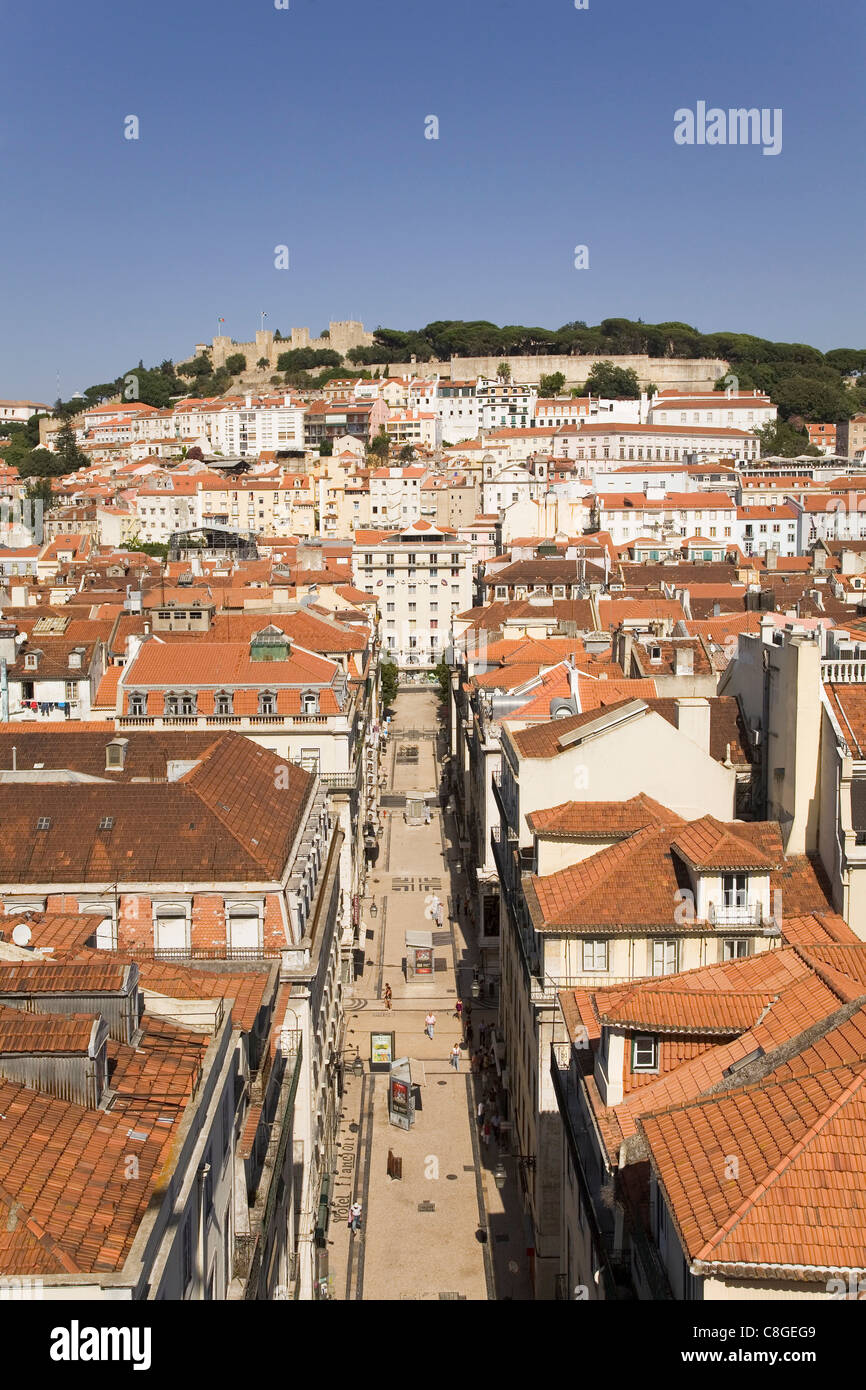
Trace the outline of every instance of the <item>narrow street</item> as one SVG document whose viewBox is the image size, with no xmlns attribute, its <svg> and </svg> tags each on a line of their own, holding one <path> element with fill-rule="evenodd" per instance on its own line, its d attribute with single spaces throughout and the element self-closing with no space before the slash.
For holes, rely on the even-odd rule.
<svg viewBox="0 0 866 1390">
<path fill-rule="evenodd" d="M 462 1046 L 458 1072 L 448 1058 L 454 1041 L 462 1041 L 463 1026 L 454 1013 L 458 995 L 470 1006 L 476 1048 L 481 1024 L 496 1022 L 496 1008 L 470 999 L 476 948 L 468 936 L 463 904 L 466 889 L 452 817 L 435 800 L 429 824 L 408 825 L 400 807 L 388 807 L 378 863 L 372 869 L 361 914 L 367 928 L 365 969 L 346 996 L 347 1022 L 344 1095 L 328 1240 L 329 1297 L 337 1300 L 531 1298 L 520 1203 L 510 1177 L 501 1192 L 492 1179 L 499 1152 L 492 1136 L 486 1146 L 475 1119 L 478 1102 L 490 1093 L 490 1114 L 496 1109 L 494 1070 L 483 1078 L 470 1075 L 471 1048 Z M 444 742 L 439 736 L 439 702 L 435 692 L 402 693 L 396 702 L 386 756 L 386 796 L 439 791 Z M 417 1105 L 414 1127 L 406 1131 L 388 1122 L 388 1071 L 370 1071 L 370 1034 L 394 1030 L 394 1058 L 409 1058 Z M 407 984 L 405 934 L 412 930 L 433 931 L 435 967 L 432 975 Z M 352 1201 L 363 1203 L 362 1231 L 352 1236 L 346 1223 Z M 434 894 L 444 906 L 441 928 L 430 917 Z M 437 1016 L 433 1040 L 428 1039 L 424 1026 L 429 1010 Z M 363 1075 L 356 1074 L 351 1065 L 356 1051 L 364 1063 Z M 394 997 L 388 1012 L 382 991 L 389 983 Z"/>
</svg>

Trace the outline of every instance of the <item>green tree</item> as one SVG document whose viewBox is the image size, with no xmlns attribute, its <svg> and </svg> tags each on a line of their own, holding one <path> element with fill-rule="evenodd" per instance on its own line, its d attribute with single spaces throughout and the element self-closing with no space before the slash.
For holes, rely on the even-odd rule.
<svg viewBox="0 0 866 1390">
<path fill-rule="evenodd" d="M 233 375 L 238 375 L 245 371 L 247 366 L 247 360 L 245 354 L 238 352 L 229 355 L 226 359 L 225 367 Z"/>
<path fill-rule="evenodd" d="M 760 439 L 762 456 L 795 457 L 801 455 L 820 456 L 821 450 L 811 445 L 806 431 L 797 429 L 792 423 L 778 418 L 755 431 Z"/>
<path fill-rule="evenodd" d="M 600 397 L 614 399 L 618 398 L 635 399 L 640 398 L 641 390 L 636 373 L 633 369 L 625 369 L 615 366 L 611 361 L 605 360 L 594 365 L 585 383 L 584 394 L 593 394 Z"/>
<path fill-rule="evenodd" d="M 504 383 L 509 383 L 511 379 L 511 369 L 509 364 L 501 360 L 497 367 L 497 375 Z"/>
<path fill-rule="evenodd" d="M 383 661 L 380 666 L 380 676 L 381 696 L 383 708 L 393 706 L 398 694 L 399 682 L 399 676 L 398 669 L 395 663 L 388 661 Z"/>
<path fill-rule="evenodd" d="M 324 438 L 319 445 L 319 453 L 320 457 L 331 457 L 333 454 L 333 440 L 330 438 Z"/>
<path fill-rule="evenodd" d="M 786 420 L 794 416 L 811 421 L 836 421 L 849 418 L 854 412 L 852 401 L 842 387 L 831 384 L 804 374 L 791 374 L 776 389 L 773 397 L 781 416 Z"/>
<path fill-rule="evenodd" d="M 399 453 L 399 460 L 406 462 L 411 462 L 415 457 L 415 451 L 414 446 L 410 444 L 406 444 L 401 449 Z"/>
<path fill-rule="evenodd" d="M 58 505 L 58 499 L 52 490 L 50 478 L 35 476 L 33 481 L 28 484 L 25 490 L 25 497 L 28 502 L 41 504 L 44 513 Z"/>
<path fill-rule="evenodd" d="M 565 384 L 565 376 L 561 371 L 549 374 L 542 374 L 540 378 L 539 387 L 539 395 L 543 397 L 555 397 L 561 392 Z"/>
<path fill-rule="evenodd" d="M 55 455 L 58 461 L 60 473 L 67 473 L 76 471 L 87 465 L 89 461 L 86 454 L 82 451 L 77 442 L 74 430 L 70 421 L 66 420 L 57 434 L 55 444 Z"/>
<path fill-rule="evenodd" d="M 451 688 L 451 668 L 443 658 L 434 669 L 433 674 L 438 688 L 440 701 L 444 702 L 450 700 Z"/>
<path fill-rule="evenodd" d="M 263 356 L 259 358 L 256 364 L 258 369 L 263 370 L 267 369 L 270 365 L 268 358 Z"/>
<path fill-rule="evenodd" d="M 390 438 L 383 426 L 369 445 L 369 452 L 373 453 L 376 457 L 383 461 L 388 459 L 390 447 Z"/>
</svg>

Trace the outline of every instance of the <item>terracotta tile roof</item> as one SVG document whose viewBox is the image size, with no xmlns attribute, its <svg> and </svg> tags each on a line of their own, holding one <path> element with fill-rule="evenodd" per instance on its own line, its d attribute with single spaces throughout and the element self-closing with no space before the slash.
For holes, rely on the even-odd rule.
<svg viewBox="0 0 866 1390">
<path fill-rule="evenodd" d="M 287 764 L 241 735 L 228 734 L 219 739 L 190 772 L 170 783 L 69 784 L 25 783 L 0 785 L 0 882 L 178 881 L 186 879 L 211 881 L 276 879 L 282 874 L 305 808 L 317 781 L 295 764 Z M 49 828 L 36 831 L 40 816 L 50 820 Z M 113 825 L 100 831 L 99 826 L 104 817 L 113 817 Z"/>
<path fill-rule="evenodd" d="M 128 687 L 189 686 L 237 687 L 244 685 L 259 689 L 271 688 L 280 685 L 311 684 L 330 685 L 339 669 L 333 662 L 292 645 L 287 661 L 251 661 L 248 642 L 181 642 L 165 643 L 153 639 L 143 644 L 134 660 L 126 669 L 124 685 Z"/>
<path fill-rule="evenodd" d="M 866 1180 L 866 1155 L 863 1144 L 851 1140 L 866 1133 L 866 1067 L 833 1067 L 802 1078 L 750 1087 L 642 1119 L 641 1126 L 689 1259 L 706 1268 L 728 1265 L 803 1267 L 818 1271 L 865 1267 L 866 1211 L 856 1199 Z M 737 1154 L 736 1176 L 722 1158 L 726 1154 Z"/>
<path fill-rule="evenodd" d="M 122 990 L 127 972 L 127 966 L 113 959 L 78 963 L 57 963 L 42 961 L 9 963 L 0 961 L 0 996 L 17 995 L 32 993 L 96 993 Z"/>
<path fill-rule="evenodd" d="M 773 834 L 765 827 L 763 836 L 764 844 L 774 843 L 770 853 L 750 835 L 751 826 L 744 833 L 708 815 L 687 824 L 672 843 L 671 848 L 696 870 L 773 869 L 780 867 L 784 858 L 781 837 L 776 826 L 772 826 Z"/>
<path fill-rule="evenodd" d="M 859 759 L 866 757 L 866 699 L 866 685 L 826 683 L 823 688 L 842 731 L 843 736 L 853 755 Z"/>
<path fill-rule="evenodd" d="M 15 1211 L 16 1220 L 0 1221 L 0 1272 L 89 1272 L 121 1270 L 149 1204 L 157 1194 L 176 1142 L 177 1127 L 191 1094 L 209 1039 L 145 1015 L 144 1035 L 136 1050 L 109 1039 L 108 1048 L 115 1099 L 111 1111 L 88 1109 L 0 1079 L 0 1203 Z M 128 1178 L 125 1162 L 132 1145 L 139 1162 L 137 1178 Z M 143 1139 L 131 1139 L 130 1130 L 143 1133 Z"/>
<path fill-rule="evenodd" d="M 94 936 L 100 919 L 94 914 L 75 914 L 18 912 L 0 918 L 0 938 L 11 942 L 14 926 L 25 923 L 31 932 L 29 945 L 33 950 L 67 951 L 83 945 L 90 938 Z"/>
<path fill-rule="evenodd" d="M 200 757 L 219 742 L 221 735 L 212 731 L 189 731 L 154 730 L 124 732 L 126 754 L 123 768 L 106 770 L 106 747 L 117 735 L 113 722 L 69 721 L 50 725 L 40 725 L 37 729 L 19 724 L 0 724 L 0 770 L 11 770 L 13 746 L 17 770 L 33 770 L 38 763 L 47 769 L 70 769 L 115 783 L 144 778 L 159 782 L 166 781 L 169 761 Z"/>
<path fill-rule="evenodd" d="M 88 1054 L 94 1034 L 94 1028 L 99 1016 L 95 1014 L 76 1013 L 72 1014 L 31 1013 L 21 1009 L 0 1005 L 0 1055 L 26 1054 L 33 1053 Z"/>
<path fill-rule="evenodd" d="M 527 824 L 534 834 L 546 839 L 624 838 L 647 826 L 685 824 L 679 815 L 644 793 L 640 793 L 626 801 L 570 801 L 554 807 L 533 812 L 527 815 Z"/>
<path fill-rule="evenodd" d="M 675 978 L 668 989 L 635 990 L 618 1002 L 609 1004 L 599 1016 L 600 1023 L 631 1027 L 651 1032 L 682 1032 L 692 1034 L 715 1033 L 728 1035 L 740 1033 L 754 1026 L 778 996 L 767 991 L 727 992 L 714 993 L 687 989 L 675 989 Z"/>
<path fill-rule="evenodd" d="M 621 935 L 662 928 L 669 933 L 694 928 L 694 922 L 677 922 L 676 911 L 683 890 L 691 891 L 691 880 L 676 846 L 690 826 L 651 825 L 571 866 L 546 876 L 530 875 L 526 882 L 526 899 L 536 931 L 576 933 L 592 930 Z M 791 899 L 794 914 L 829 908 L 826 884 L 822 883 L 808 859 L 796 857 L 783 861 L 781 870 L 769 869 L 772 863 L 782 861 L 779 827 L 775 822 L 737 823 L 730 836 L 732 867 L 758 867 L 769 873 L 771 892 L 781 890 L 786 907 Z M 713 868 L 724 868 L 722 841 Z"/>
</svg>

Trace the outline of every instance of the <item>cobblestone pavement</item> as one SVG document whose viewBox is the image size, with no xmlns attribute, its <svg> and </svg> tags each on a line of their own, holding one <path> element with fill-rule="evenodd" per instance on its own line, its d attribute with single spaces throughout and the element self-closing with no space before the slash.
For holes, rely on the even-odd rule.
<svg viewBox="0 0 866 1390">
<path fill-rule="evenodd" d="M 498 1157 L 494 1140 L 484 1146 L 474 1117 L 482 1083 L 470 1073 L 465 1047 L 457 1071 L 449 1063 L 453 1042 L 462 1040 L 462 1025 L 454 1015 L 458 986 L 467 1002 L 477 952 L 464 933 L 464 919 L 448 909 L 462 903 L 465 886 L 452 816 L 434 807 L 430 825 L 407 826 L 401 811 L 389 808 L 382 853 L 366 889 L 378 906 L 374 917 L 367 898 L 361 912 L 368 929 L 365 970 L 347 997 L 347 1068 L 328 1236 L 329 1291 L 333 1299 L 410 1300 L 531 1298 L 521 1205 L 510 1174 L 501 1192 L 491 1176 Z M 435 791 L 440 782 L 438 698 L 427 691 L 398 696 L 388 748 L 388 792 Z M 413 1127 L 407 1132 L 388 1123 L 388 1072 L 370 1072 L 370 1033 L 379 1030 L 395 1032 L 395 1057 L 410 1057 L 418 1106 Z M 426 980 L 407 984 L 404 967 L 405 932 L 412 929 L 433 930 L 437 969 Z M 352 1236 L 347 1225 L 349 1206 L 357 1198 L 363 1205 L 362 1231 Z M 472 1007 L 473 1026 L 495 1021 L 495 1008 Z M 397 761 L 398 749 L 409 742 L 418 748 L 418 762 Z M 441 928 L 429 918 L 434 893 L 445 907 Z M 426 1036 L 423 1020 L 431 1008 L 437 1019 L 432 1041 Z M 356 1049 L 364 1062 L 364 1075 L 354 1075 L 350 1063 Z M 394 993 L 390 1012 L 385 1009 L 383 991 L 387 982 Z M 401 1177 L 389 1177 L 389 1157 L 398 1161 Z M 401 739 L 400 728 L 418 731 Z"/>
</svg>

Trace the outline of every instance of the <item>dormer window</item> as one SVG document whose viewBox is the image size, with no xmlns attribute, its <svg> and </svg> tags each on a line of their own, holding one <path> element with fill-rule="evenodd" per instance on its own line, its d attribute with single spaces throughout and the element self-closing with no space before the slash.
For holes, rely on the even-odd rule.
<svg viewBox="0 0 866 1390">
<path fill-rule="evenodd" d="M 68 663 L 70 669 L 80 670 L 82 666 L 82 652 L 79 650 L 75 650 L 69 654 Z"/>
<path fill-rule="evenodd" d="M 662 658 L 662 654 L 660 646 L 655 645 L 650 647 L 650 659 L 651 663 L 656 664 L 660 663 Z"/>
<path fill-rule="evenodd" d="M 174 717 L 193 716 L 197 714 L 197 700 L 195 695 L 189 692 L 179 694 L 171 693 L 166 694 L 164 703 L 165 715 Z"/>
<path fill-rule="evenodd" d="M 215 694 L 214 699 L 214 714 L 220 716 L 230 716 L 233 712 L 233 697 L 231 692 L 221 691 Z"/>
<path fill-rule="evenodd" d="M 304 692 L 301 698 L 301 709 L 304 714 L 314 715 L 319 713 L 319 698 L 317 693 L 313 692 Z"/>
<path fill-rule="evenodd" d="M 659 1068 L 659 1057 L 658 1038 L 652 1035 L 635 1035 L 632 1040 L 632 1072 L 657 1072 Z"/>
<path fill-rule="evenodd" d="M 139 717 L 147 715 L 147 694 L 137 692 L 129 694 L 129 709 L 130 715 Z"/>
<path fill-rule="evenodd" d="M 24 659 L 24 665 L 26 670 L 36 670 L 38 667 L 38 654 L 34 652 L 35 653 L 26 653 Z"/>
<path fill-rule="evenodd" d="M 111 741 L 106 747 L 106 770 L 117 769 L 123 770 L 125 763 L 125 758 L 128 742 L 125 738 Z"/>
<path fill-rule="evenodd" d="M 260 715 L 275 715 L 276 711 L 277 695 L 273 692 L 266 691 L 260 693 L 258 699 L 258 711 Z"/>
</svg>

